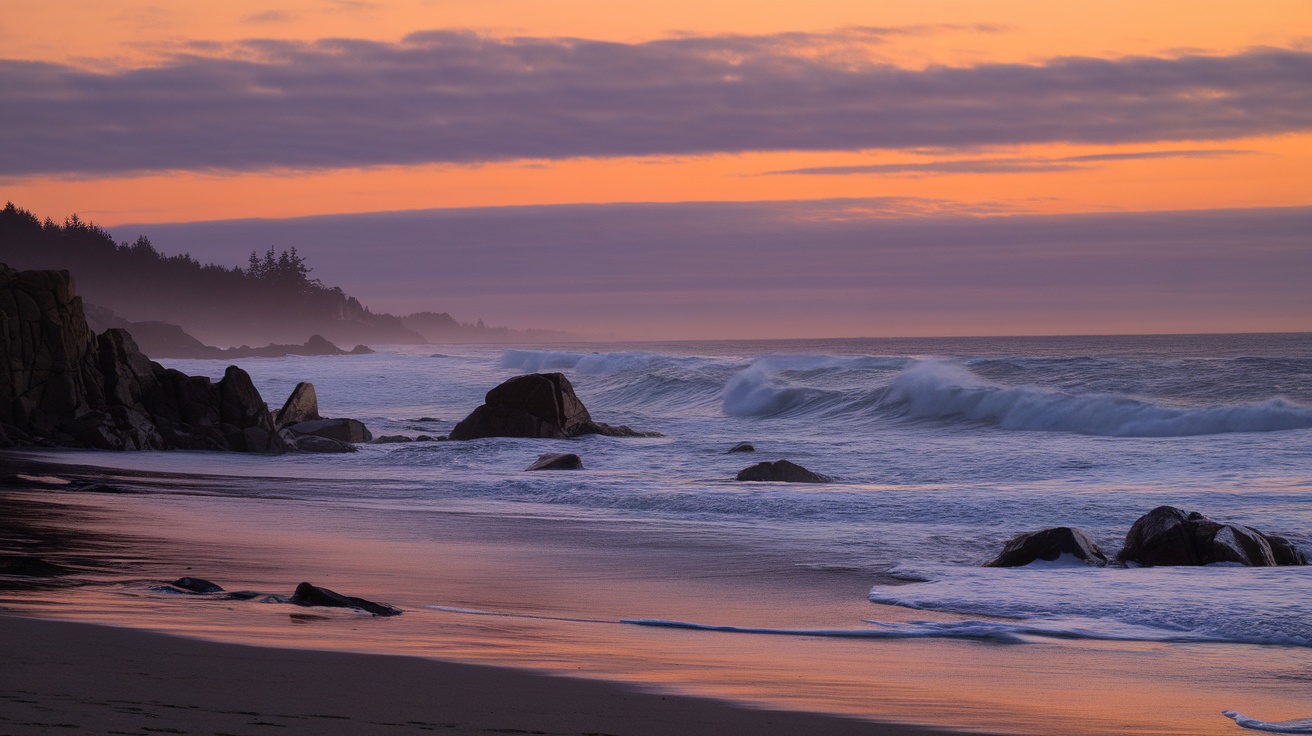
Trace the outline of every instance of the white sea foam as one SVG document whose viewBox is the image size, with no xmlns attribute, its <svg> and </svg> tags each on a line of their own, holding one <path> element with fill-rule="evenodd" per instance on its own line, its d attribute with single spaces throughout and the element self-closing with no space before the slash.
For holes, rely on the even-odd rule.
<svg viewBox="0 0 1312 736">
<path fill-rule="evenodd" d="M 913 418 L 956 419 L 989 422 L 1006 429 L 1060 431 L 1109 436 L 1140 437 L 1184 436 L 1236 432 L 1277 431 L 1312 427 L 1312 408 L 1277 398 L 1261 402 L 1195 407 L 1179 407 L 1123 396 L 1104 394 L 1077 394 L 1029 386 L 1004 386 L 982 379 L 961 365 L 929 361 L 914 365 L 895 378 L 889 388 L 888 402 L 902 407 L 906 415 Z"/>
<path fill-rule="evenodd" d="M 1269 722 L 1249 717 L 1236 711 L 1226 710 L 1221 713 L 1231 719 L 1238 725 L 1244 728 L 1273 733 L 1296 734 L 1312 734 L 1312 718 L 1307 718 L 1274 722 Z"/>
<path fill-rule="evenodd" d="M 1033 566 L 1017 568 L 930 566 L 893 570 L 896 576 L 926 580 L 917 584 L 873 587 L 869 595 L 870 601 L 919 609 L 1015 619 L 1014 633 L 1074 638 L 1218 642 L 1312 646 L 1312 621 L 1305 616 L 1305 601 L 1312 597 L 1312 567 L 1253 568 L 1222 566 L 1199 568 L 1147 568 L 1131 569 L 1060 565 Z"/>
</svg>

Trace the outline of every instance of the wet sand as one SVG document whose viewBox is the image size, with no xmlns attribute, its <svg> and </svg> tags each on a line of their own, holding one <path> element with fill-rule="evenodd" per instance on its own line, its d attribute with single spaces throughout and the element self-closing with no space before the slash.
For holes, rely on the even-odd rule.
<svg viewBox="0 0 1312 736">
<path fill-rule="evenodd" d="M 948 732 L 805 713 L 753 710 L 707 699 L 645 693 L 605 682 L 555 677 L 508 669 L 433 661 L 420 658 L 264 648 L 207 642 L 97 625 L 0 617 L 0 733 L 11 734 L 257 734 L 284 733 L 356 736 L 415 733 L 470 734 L 605 734 L 637 736 L 756 734 L 762 736 L 813 734 L 884 736 L 929 736 Z"/>
</svg>

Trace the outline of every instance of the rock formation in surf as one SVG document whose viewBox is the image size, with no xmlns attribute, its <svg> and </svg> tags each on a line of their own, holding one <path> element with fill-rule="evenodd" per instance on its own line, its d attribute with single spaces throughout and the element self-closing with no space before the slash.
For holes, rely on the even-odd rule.
<svg viewBox="0 0 1312 736">
<path fill-rule="evenodd" d="M 123 450 L 138 449 L 193 449 L 277 452 L 288 449 L 276 431 L 272 417 L 246 372 L 233 365 L 218 383 L 165 368 L 145 357 L 127 332 L 112 328 L 97 336 L 87 325 L 80 297 L 75 296 L 68 271 L 15 271 L 0 263 L 0 446 L 24 445 L 82 447 Z"/>
<path fill-rule="evenodd" d="M 1306 565 L 1309 561 L 1290 541 L 1282 537 L 1264 534 L 1247 526 L 1217 522 L 1197 512 L 1190 513 L 1172 506 L 1161 506 L 1141 517 L 1133 524 L 1117 557 L 1122 563 L 1143 566 L 1193 566 L 1224 562 L 1237 563 L 1250 566 Z"/>
<path fill-rule="evenodd" d="M 806 483 L 828 483 L 833 481 L 832 477 L 813 472 L 801 466 L 785 460 L 779 460 L 774 462 L 761 462 L 744 469 L 737 474 L 736 481 L 760 481 Z"/>
<path fill-rule="evenodd" d="M 509 379 L 488 392 L 485 397 L 485 403 L 456 425 L 448 437 L 452 440 L 468 440 L 489 437 L 508 437 L 562 439 L 591 434 L 614 436 L 660 436 L 655 434 L 638 432 L 625 426 L 616 427 L 594 422 L 566 377 L 560 373 L 522 375 Z"/>
<path fill-rule="evenodd" d="M 581 459 L 577 454 L 569 453 L 547 453 L 539 456 L 537 460 L 524 470 L 529 471 L 552 470 L 567 470 L 582 469 L 583 465 Z"/>
<path fill-rule="evenodd" d="M 1006 542 L 1002 551 L 995 559 L 985 563 L 985 567 L 1017 567 L 1027 565 L 1038 560 L 1054 561 L 1064 554 L 1069 554 L 1091 565 L 1103 566 L 1108 564 L 1108 559 L 1098 546 L 1082 531 L 1068 527 L 1058 527 L 1018 535 Z"/>
<path fill-rule="evenodd" d="M 281 437 L 288 445 L 300 450 L 314 452 L 352 452 L 356 450 L 354 444 L 372 441 L 373 436 L 364 424 L 358 420 L 346 418 L 324 418 L 320 416 L 316 392 L 312 383 L 302 381 L 295 388 L 281 409 L 275 413 L 275 424 Z"/>
<path fill-rule="evenodd" d="M 326 588 L 315 586 L 307 582 L 302 582 L 297 587 L 289 601 L 295 605 L 349 608 L 363 611 L 380 616 L 393 616 L 402 613 L 401 609 L 387 604 L 382 604 L 351 596 L 346 596 Z"/>
</svg>

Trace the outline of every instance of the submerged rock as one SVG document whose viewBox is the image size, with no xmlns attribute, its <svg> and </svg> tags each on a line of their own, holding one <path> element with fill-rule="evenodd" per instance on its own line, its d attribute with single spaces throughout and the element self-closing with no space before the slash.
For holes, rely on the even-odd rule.
<svg viewBox="0 0 1312 736">
<path fill-rule="evenodd" d="M 762 481 L 808 483 L 828 483 L 833 481 L 832 477 L 812 472 L 803 467 L 785 460 L 779 460 L 774 462 L 762 462 L 744 469 L 737 474 L 736 481 Z"/>
<path fill-rule="evenodd" d="M 755 452 L 755 448 L 752 444 L 745 442 L 741 442 L 726 451 L 726 454 L 739 453 L 748 453 Z"/>
<path fill-rule="evenodd" d="M 402 611 L 394 606 L 377 603 L 356 597 L 345 596 L 329 589 L 315 586 L 308 582 L 302 582 L 297 587 L 290 601 L 294 605 L 348 608 L 364 611 L 375 615 L 384 616 L 399 615 Z"/>
<path fill-rule="evenodd" d="M 1124 563 L 1145 566 L 1193 566 L 1224 562 L 1238 563 L 1248 566 L 1306 565 L 1308 560 L 1287 540 L 1281 537 L 1269 537 L 1254 529 L 1240 525 L 1217 522 L 1197 512 L 1190 513 L 1172 506 L 1161 506 L 1139 518 L 1130 529 L 1117 559 Z"/>
<path fill-rule="evenodd" d="M 1089 564 L 1100 566 L 1108 564 L 1108 558 L 1092 540 L 1080 530 L 1067 527 L 1058 527 L 1019 535 L 1007 541 L 1001 553 L 994 559 L 985 563 L 985 567 L 1017 567 L 1027 565 L 1037 560 L 1054 561 L 1064 554 L 1069 554 Z"/>
<path fill-rule="evenodd" d="M 524 470 L 526 471 L 555 470 L 565 470 L 582 469 L 583 465 L 580 457 L 576 454 L 547 453 L 539 456 L 537 460 Z"/>
<path fill-rule="evenodd" d="M 222 587 L 210 581 L 204 579 L 191 577 L 182 577 L 172 582 L 171 585 L 176 588 L 190 592 L 200 594 L 219 593 L 225 591 Z"/>
<path fill-rule="evenodd" d="M 374 438 L 371 442 L 374 444 L 383 444 L 410 443 L 416 441 L 416 439 L 403 435 L 385 435 Z"/>
<path fill-rule="evenodd" d="M 643 433 L 624 426 L 616 427 L 594 422 L 566 377 L 560 373 L 522 375 L 509 379 L 488 392 L 485 397 L 485 403 L 456 425 L 449 436 L 451 440 L 467 440 L 490 437 L 506 437 L 562 439 L 591 434 L 614 436 L 659 436 L 649 433 Z"/>
</svg>

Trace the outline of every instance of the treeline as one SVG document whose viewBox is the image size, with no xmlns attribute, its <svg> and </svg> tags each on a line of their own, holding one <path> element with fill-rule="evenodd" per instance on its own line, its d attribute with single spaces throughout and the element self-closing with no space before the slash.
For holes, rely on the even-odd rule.
<svg viewBox="0 0 1312 736">
<path fill-rule="evenodd" d="M 330 287 L 313 278 L 304 258 L 293 249 L 279 253 L 271 248 L 261 256 L 253 251 L 246 268 L 203 264 L 187 254 L 169 256 L 159 253 L 145 235 L 132 242 L 116 242 L 107 230 L 72 215 L 59 224 L 47 217 L 43 222 L 30 212 L 8 203 L 0 213 L 0 261 L 19 269 L 68 269 L 74 276 L 76 288 L 85 301 L 114 311 L 118 316 L 133 321 L 160 320 L 178 324 L 208 344 L 261 344 L 265 342 L 300 342 L 316 332 L 338 343 L 419 343 L 425 340 L 392 315 L 376 314 L 337 287 Z"/>
</svg>

